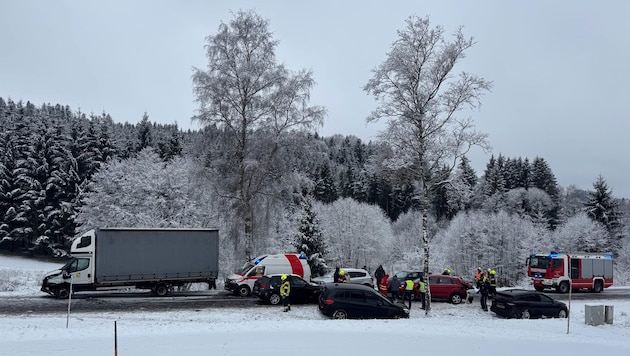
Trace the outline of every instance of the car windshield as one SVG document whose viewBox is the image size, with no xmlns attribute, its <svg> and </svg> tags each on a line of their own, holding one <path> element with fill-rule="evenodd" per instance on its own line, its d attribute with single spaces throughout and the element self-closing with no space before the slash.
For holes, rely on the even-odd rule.
<svg viewBox="0 0 630 356">
<path fill-rule="evenodd" d="M 402 271 L 404 272 L 400 272 L 396 274 L 396 277 L 399 279 L 405 279 L 409 273 L 410 272 Z"/>
<path fill-rule="evenodd" d="M 550 265 L 550 258 L 548 257 L 532 256 L 530 259 L 530 267 L 547 269 Z"/>
</svg>

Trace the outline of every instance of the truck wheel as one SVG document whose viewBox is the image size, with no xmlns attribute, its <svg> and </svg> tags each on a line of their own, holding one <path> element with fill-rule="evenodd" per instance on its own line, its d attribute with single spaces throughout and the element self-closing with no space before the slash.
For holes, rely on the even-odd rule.
<svg viewBox="0 0 630 356">
<path fill-rule="evenodd" d="M 250 295 L 250 289 L 248 285 L 240 285 L 237 290 L 237 294 L 242 297 L 246 297 L 246 296 Z"/>
<path fill-rule="evenodd" d="M 156 295 L 162 297 L 167 295 L 169 291 L 168 285 L 165 283 L 159 283 L 154 287 L 154 291 Z"/>
<path fill-rule="evenodd" d="M 569 286 L 568 282 L 563 282 L 559 284 L 558 291 L 561 293 L 568 293 L 569 291 Z"/>
<path fill-rule="evenodd" d="M 594 293 L 598 293 L 602 292 L 603 288 L 603 285 L 601 280 L 597 280 L 594 285 L 593 291 Z"/>
<path fill-rule="evenodd" d="M 272 305 L 276 305 L 280 304 L 281 300 L 280 296 L 278 294 L 274 293 L 269 296 L 269 303 Z"/>
<path fill-rule="evenodd" d="M 68 286 L 62 285 L 57 288 L 55 292 L 55 296 L 59 299 L 67 299 L 69 296 L 70 295 Z"/>
</svg>

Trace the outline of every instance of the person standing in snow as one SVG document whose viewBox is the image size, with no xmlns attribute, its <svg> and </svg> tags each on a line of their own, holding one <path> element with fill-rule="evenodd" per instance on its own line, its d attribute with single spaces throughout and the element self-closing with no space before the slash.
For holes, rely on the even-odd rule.
<svg viewBox="0 0 630 356">
<path fill-rule="evenodd" d="M 284 312 L 288 312 L 290 309 L 290 294 L 291 290 L 290 286 L 290 282 L 286 274 L 281 275 L 280 295 L 281 295 L 284 308 Z"/>
<path fill-rule="evenodd" d="M 376 270 L 374 274 L 375 280 L 376 278 L 377 284 L 378 282 L 379 284 L 383 277 L 386 273 L 382 265 L 379 265 Z"/>
<path fill-rule="evenodd" d="M 496 294 L 496 272 L 493 268 L 489 273 L 489 293 L 488 293 L 490 298 L 494 298 L 494 297 Z"/>
<path fill-rule="evenodd" d="M 340 270 L 340 267 L 336 267 L 333 275 L 333 281 L 334 283 L 338 283 Z"/>
<path fill-rule="evenodd" d="M 400 283 L 396 275 L 394 275 L 391 282 L 389 283 L 388 287 L 389 291 L 391 294 L 391 298 L 393 302 L 397 301 L 399 294 Z"/>
<path fill-rule="evenodd" d="M 403 304 L 405 300 L 409 300 L 409 309 L 411 309 L 412 299 L 413 301 L 414 295 L 414 284 L 413 280 L 409 279 L 408 279 L 403 283 L 404 287 L 403 302 Z"/>
<path fill-rule="evenodd" d="M 387 296 L 388 292 L 388 284 L 389 274 L 384 274 L 384 275 L 378 282 L 378 287 L 380 292 L 385 296 Z"/>
<path fill-rule="evenodd" d="M 489 284 L 488 273 L 486 272 L 482 277 L 482 279 L 478 293 L 482 294 L 481 295 L 480 301 L 481 305 L 481 309 L 488 312 L 487 301 L 489 290 Z"/>
</svg>

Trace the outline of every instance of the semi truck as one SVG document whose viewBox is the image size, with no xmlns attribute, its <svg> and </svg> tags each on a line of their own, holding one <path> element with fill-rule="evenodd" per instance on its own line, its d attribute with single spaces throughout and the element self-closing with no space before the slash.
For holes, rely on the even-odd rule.
<svg viewBox="0 0 630 356">
<path fill-rule="evenodd" d="M 218 274 L 218 261 L 219 237 L 217 229 L 184 229 L 98 228 L 86 232 L 73 240 L 70 251 L 72 259 L 59 269 L 48 273 L 43 278 L 41 290 L 60 299 L 68 298 L 72 292 L 112 290 L 127 288 L 148 289 L 158 296 L 165 296 L 176 286 L 182 286 L 189 282 L 214 284 Z"/>
<path fill-rule="evenodd" d="M 566 293 L 571 290 L 582 289 L 586 289 L 598 293 L 613 285 L 613 255 L 604 253 L 585 253 L 571 254 L 552 252 L 548 254 L 532 254 L 526 259 L 527 275 L 532 280 L 535 290 L 542 291 L 547 288 L 553 288 L 562 293 Z"/>
</svg>

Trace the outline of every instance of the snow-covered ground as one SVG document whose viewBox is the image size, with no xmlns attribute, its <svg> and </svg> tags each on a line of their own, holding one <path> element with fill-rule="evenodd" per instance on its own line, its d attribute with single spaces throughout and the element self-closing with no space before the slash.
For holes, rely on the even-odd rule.
<svg viewBox="0 0 630 356">
<path fill-rule="evenodd" d="M 602 355 L 630 355 L 630 300 L 609 300 L 604 303 L 600 301 L 572 302 L 570 320 L 564 319 L 517 320 L 497 318 L 492 312 L 482 312 L 477 303 L 457 305 L 435 302 L 429 318 L 414 304 L 409 320 L 331 320 L 321 317 L 315 305 L 295 305 L 289 313 L 283 313 L 280 307 L 261 306 L 257 308 L 210 308 L 198 310 L 170 312 L 93 313 L 70 314 L 69 320 L 65 315 L 40 315 L 0 316 L 0 355 L 114 355 L 114 322 L 117 322 L 117 355 L 177 355 L 184 356 L 207 355 L 260 355 L 281 353 L 298 356 L 317 355 L 383 355 L 387 354 L 440 355 L 529 355 L 533 354 Z M 39 277 L 46 271 L 56 268 L 61 264 L 40 263 L 0 255 L 0 298 L 39 294 Z M 584 306 L 593 304 L 614 305 L 614 323 L 600 326 L 585 325 Z"/>
</svg>

